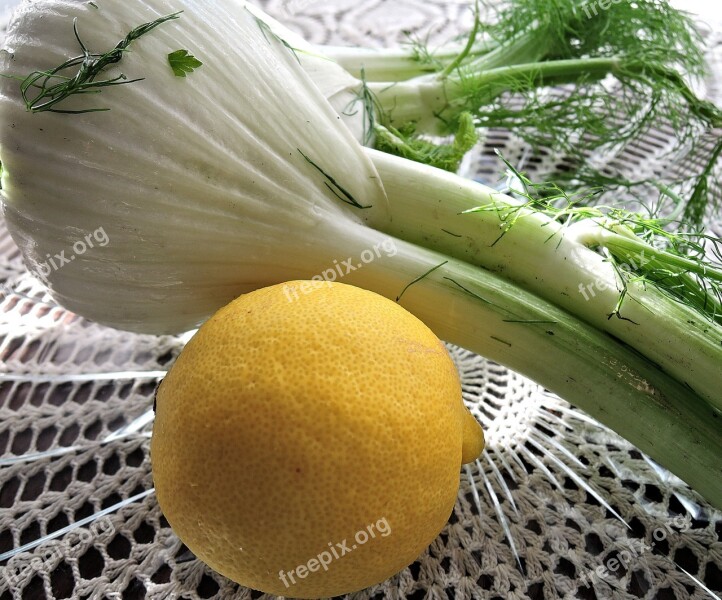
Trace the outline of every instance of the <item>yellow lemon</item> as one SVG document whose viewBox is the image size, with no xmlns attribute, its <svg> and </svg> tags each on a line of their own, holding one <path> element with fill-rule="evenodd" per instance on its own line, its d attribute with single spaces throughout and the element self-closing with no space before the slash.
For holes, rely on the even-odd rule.
<svg viewBox="0 0 722 600">
<path fill-rule="evenodd" d="M 456 501 L 461 463 L 475 459 L 484 447 L 482 429 L 463 405 L 458 374 L 442 342 L 419 320 L 392 301 L 365 290 L 338 283 L 290 282 L 246 294 L 214 314 L 188 343 L 158 390 L 151 456 L 158 502 L 174 531 L 197 556 L 220 573 L 241 584 L 265 592 L 307 598 L 338 595 L 381 582 L 414 561 L 442 530 Z"/>
</svg>

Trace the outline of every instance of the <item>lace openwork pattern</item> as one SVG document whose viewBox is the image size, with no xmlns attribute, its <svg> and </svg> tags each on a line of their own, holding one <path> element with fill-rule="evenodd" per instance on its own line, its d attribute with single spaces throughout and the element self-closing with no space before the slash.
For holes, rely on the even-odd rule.
<svg viewBox="0 0 722 600">
<path fill-rule="evenodd" d="M 100 599 L 263 598 L 268 596 L 239 587 L 200 563 L 171 531 L 155 500 L 148 453 L 154 389 L 182 348 L 189 335 L 157 337 L 126 333 L 95 325 L 59 307 L 25 270 L 18 252 L 0 220 L 0 600 Z M 461 373 L 465 401 L 485 427 L 488 447 L 479 460 L 461 470 L 458 500 L 447 527 L 418 560 L 392 579 L 350 597 L 357 599 L 571 599 L 638 598 L 667 600 L 716 598 L 722 593 L 722 516 L 682 483 L 614 433 L 525 378 L 462 349 L 449 348 Z M 380 45 L 398 44 L 403 30 L 426 32 L 441 40 L 455 36 L 470 22 L 469 2 L 449 0 L 269 0 L 266 10 L 316 43 Z M 547 154 L 529 156 L 520 140 L 504 131 L 490 131 L 476 155 L 464 165 L 464 174 L 496 182 L 500 171 L 493 147 L 535 177 L 554 171 L 566 158 Z M 664 135 L 644 140 L 610 160 L 615 164 L 642 174 L 683 167 L 663 163 Z M 711 64 L 722 65 L 722 28 L 708 27 Z M 708 81 L 708 97 L 722 99 L 719 79 Z M 598 573 L 615 558 L 619 568 Z M 721 236 L 722 222 L 710 225 Z"/>
</svg>

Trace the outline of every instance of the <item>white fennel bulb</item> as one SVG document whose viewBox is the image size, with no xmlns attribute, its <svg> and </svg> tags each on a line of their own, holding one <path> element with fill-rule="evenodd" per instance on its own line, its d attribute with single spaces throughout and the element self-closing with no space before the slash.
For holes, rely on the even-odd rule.
<svg viewBox="0 0 722 600">
<path fill-rule="evenodd" d="M 362 101 L 363 83 L 347 71 L 335 60 L 324 54 L 329 48 L 312 44 L 253 4 L 246 4 L 245 8 L 260 21 L 267 26 L 270 32 L 284 42 L 295 54 L 300 64 L 316 86 L 359 142 L 366 145 L 373 145 L 373 131 L 370 131 L 369 120 L 374 115 L 368 115 L 367 111 L 370 107 Z"/>
<path fill-rule="evenodd" d="M 289 52 L 239 4 L 182 0 L 175 2 L 97 2 L 42 0 L 25 3 L 8 32 L 2 59 L 3 73 L 22 74 L 52 68 L 81 53 L 71 25 L 76 17 L 79 36 L 90 52 L 106 52 L 138 25 L 163 17 L 166 7 L 184 11 L 177 20 L 168 21 L 136 41 L 104 78 L 123 74 L 144 80 L 104 89 L 101 93 L 67 97 L 58 110 L 109 109 L 77 115 L 26 112 L 16 80 L 0 80 L 0 106 L 4 215 L 30 269 L 43 277 L 57 300 L 76 312 L 103 323 L 129 329 L 178 331 L 193 327 L 219 306 L 246 291 L 263 285 L 320 272 L 337 255 L 333 240 L 345 235 L 342 230 L 385 210 L 385 196 L 373 166 Z M 102 226 L 110 241 L 47 273 L 46 261 L 65 250 L 67 259 L 74 243 Z M 203 66 L 184 78 L 174 76 L 166 55 L 184 48 L 203 61 Z M 329 175 L 343 180 L 343 189 L 369 209 L 355 211 L 339 200 L 321 172 L 310 166 L 303 153 Z M 121 254 L 133 260 L 116 260 Z"/>
</svg>

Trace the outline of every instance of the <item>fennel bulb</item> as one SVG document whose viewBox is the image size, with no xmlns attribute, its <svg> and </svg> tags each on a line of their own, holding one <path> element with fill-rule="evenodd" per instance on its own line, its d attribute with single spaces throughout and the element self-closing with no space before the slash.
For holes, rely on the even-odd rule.
<svg viewBox="0 0 722 600">
<path fill-rule="evenodd" d="M 87 253 L 49 275 L 47 282 L 57 300 L 72 310 L 103 323 L 129 329 L 177 332 L 193 328 L 222 304 L 248 290 L 324 268 L 339 235 L 387 208 L 383 189 L 370 162 L 328 105 L 318 102 L 316 89 L 288 52 L 260 52 L 254 47 L 275 44 L 243 10 L 200 2 L 184 2 L 182 18 L 165 23 L 135 43 L 123 57 L 122 70 L 145 81 L 109 88 L 99 95 L 74 95 L 58 109 L 105 108 L 109 111 L 73 115 L 26 112 L 18 95 L 18 82 L 3 79 L 2 120 L 14 124 L 2 141 L 4 215 L 32 272 L 52 255 L 70 246 L 85 233 L 103 225 L 111 241 L 107 248 Z M 25 3 L 8 33 L 2 68 L 5 73 L 27 72 L 59 64 L 80 51 L 71 26 L 77 16 L 79 33 L 86 47 L 103 50 L 114 46 L 133 26 L 157 18 L 157 3 L 98 3 L 99 9 L 76 1 Z M 340 202 L 298 151 L 302 141 L 306 156 L 334 158 L 334 167 L 344 174 L 344 188 L 356 197 L 367 199 L 372 208 L 357 213 Z M 204 65 L 186 78 L 175 77 L 164 57 L 181 47 L 203 59 Z M 35 140 L 13 132 L 31 130 L 41 137 Z M 219 35 L 236 42 L 219 46 L 213 39 Z M 117 259 L 118 251 L 133 259 L 123 266 Z M 32 31 L 36 46 L 27 45 L 25 34 Z M 267 119 L 270 114 L 290 114 L 287 119 Z M 292 112 L 286 103 L 289 96 L 296 98 Z M 238 66 L 229 65 L 229 55 L 237 56 Z"/>
<path fill-rule="evenodd" d="M 504 205 L 504 196 L 444 172 L 362 148 L 304 71 L 294 52 L 240 5 L 178 0 L 172 8 L 184 12 L 168 15 L 162 0 L 81 2 L 66 0 L 41 0 L 26 4 L 9 29 L 2 65 L 4 74 L 27 74 L 42 87 L 24 87 L 8 78 L 0 83 L 0 134 L 4 211 L 10 229 L 32 271 L 42 276 L 40 263 L 102 225 L 110 243 L 82 254 L 44 278 L 55 297 L 68 308 L 106 325 L 156 334 L 189 330 L 240 293 L 292 279 L 321 279 L 331 268 L 346 282 L 397 299 L 441 337 L 520 371 L 588 411 L 682 477 L 714 503 L 722 506 L 722 480 L 716 476 L 722 441 L 714 421 L 719 411 L 704 400 L 704 389 L 719 389 L 720 372 L 707 373 L 698 393 L 648 360 L 665 336 L 683 335 L 670 301 L 651 296 L 661 312 L 645 316 L 644 329 L 632 350 L 587 322 L 587 307 L 569 312 L 513 281 L 479 267 L 486 242 L 454 231 L 461 215 L 449 215 L 444 203 L 455 203 L 458 192 L 475 209 L 492 197 Z M 553 261 L 545 266 L 566 282 L 590 276 L 598 257 L 582 243 L 570 244 L 557 254 L 538 237 L 554 220 L 540 214 L 515 222 L 521 240 L 531 235 L 531 250 Z M 182 49 L 204 64 L 183 78 L 175 76 L 167 57 Z M 88 70 L 138 31 L 131 48 L 89 80 Z M 494 203 L 495 210 L 473 214 L 461 227 L 503 227 Z M 713 322 L 706 333 L 690 339 L 692 353 L 704 357 L 720 328 Z M 61 79 L 53 70 L 81 52 L 88 49 L 73 79 Z M 522 258 L 525 247 L 497 246 L 502 249 L 495 260 Z M 357 258 L 390 242 L 396 251 L 369 261 Z M 410 185 L 417 175 L 438 197 L 429 198 Z M 441 243 L 439 231 L 457 244 Z M 674 260 L 658 250 L 655 259 Z M 77 93 L 95 85 L 96 94 Z M 36 110 L 46 102 L 52 110 Z"/>
</svg>

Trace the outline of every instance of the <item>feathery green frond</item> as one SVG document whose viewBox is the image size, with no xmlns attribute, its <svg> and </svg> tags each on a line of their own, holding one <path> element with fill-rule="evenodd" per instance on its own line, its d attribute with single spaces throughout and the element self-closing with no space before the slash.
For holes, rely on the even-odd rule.
<svg viewBox="0 0 722 600">
<path fill-rule="evenodd" d="M 375 149 L 452 172 L 456 172 L 459 168 L 460 163 L 466 154 L 479 141 L 479 135 L 476 130 L 472 116 L 468 113 L 463 113 L 460 117 L 454 140 L 447 144 L 439 144 L 415 135 L 415 130 L 413 124 L 408 125 L 404 130 L 398 130 L 392 127 L 385 127 L 379 124 L 375 128 Z"/>
<path fill-rule="evenodd" d="M 122 73 L 114 77 L 102 80 L 98 79 L 99 75 L 109 66 L 120 62 L 129 46 L 135 41 L 165 22 L 179 18 L 182 10 L 141 25 L 135 28 L 111 50 L 103 53 L 91 53 L 86 47 L 79 34 L 76 18 L 73 23 L 74 34 L 83 54 L 68 60 L 53 69 L 33 72 L 21 82 L 21 94 L 29 112 L 55 112 L 76 114 L 105 111 L 104 107 L 78 110 L 65 110 L 56 108 L 57 105 L 73 95 L 93 93 L 99 93 L 103 88 L 137 82 L 143 79 L 129 79 Z M 76 67 L 78 72 L 66 75 L 63 73 Z"/>
</svg>

